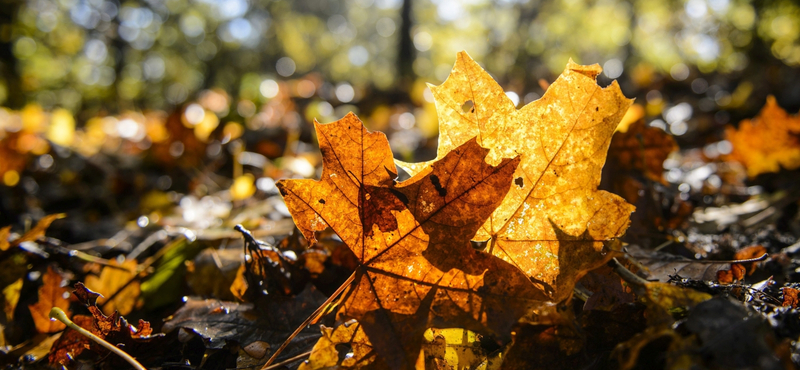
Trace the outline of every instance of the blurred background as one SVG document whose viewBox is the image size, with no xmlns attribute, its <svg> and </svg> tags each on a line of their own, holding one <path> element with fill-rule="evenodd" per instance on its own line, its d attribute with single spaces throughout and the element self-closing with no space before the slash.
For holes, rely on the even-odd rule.
<svg viewBox="0 0 800 370">
<path fill-rule="evenodd" d="M 648 123 L 670 132 L 682 147 L 697 147 L 721 141 L 724 126 L 755 115 L 770 94 L 791 113 L 800 107 L 800 6 L 795 1 L 693 0 L 645 1 L 594 0 L 464 0 L 335 0 L 331 1 L 201 0 L 0 0 L 0 115 L 0 173 L 5 196 L 0 209 L 0 224 L 16 222 L 20 214 L 33 212 L 32 217 L 76 206 L 75 202 L 48 203 L 39 186 L 44 172 L 56 177 L 61 185 L 108 187 L 107 172 L 130 170 L 137 174 L 118 177 L 111 193 L 119 196 L 125 189 L 175 191 L 203 196 L 217 188 L 226 189 L 249 171 L 256 191 L 274 191 L 272 179 L 283 176 L 312 177 L 319 163 L 311 121 L 330 122 L 353 110 L 370 129 L 386 131 L 396 155 L 409 161 L 433 158 L 438 124 L 427 83 L 439 84 L 447 77 L 458 51 L 465 50 L 491 73 L 519 106 L 539 98 L 571 58 L 582 64 L 599 63 L 604 69 L 601 86 L 618 79 L 626 96 L 636 98 Z M 101 201 L 110 210 L 120 208 L 120 199 Z M 245 194 L 254 186 L 241 184 Z M 211 181 L 212 174 L 226 175 Z M 77 205 L 92 208 L 84 200 Z"/>
</svg>

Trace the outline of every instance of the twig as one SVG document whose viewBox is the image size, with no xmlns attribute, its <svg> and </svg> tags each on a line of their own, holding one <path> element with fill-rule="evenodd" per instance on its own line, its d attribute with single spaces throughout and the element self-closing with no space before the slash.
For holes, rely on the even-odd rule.
<svg viewBox="0 0 800 370">
<path fill-rule="evenodd" d="M 69 328 L 74 330 L 99 344 L 100 345 L 105 348 L 121 357 L 137 370 L 148 370 L 131 356 L 117 347 L 74 323 L 69 319 L 61 308 L 53 307 L 51 310 L 49 315 L 51 319 L 57 320 L 63 323 Z"/>
<path fill-rule="evenodd" d="M 324 302 L 307 318 L 304 321 L 282 344 L 260 370 L 266 370 L 271 369 L 270 365 L 276 360 L 278 355 L 286 348 L 293 338 L 306 328 L 306 326 L 317 318 L 327 307 L 335 299 L 352 283 L 358 271 L 356 271 Z"/>
<path fill-rule="evenodd" d="M 308 351 L 295 356 L 278 363 L 274 364 L 271 365 L 262 369 L 263 370 L 271 370 L 276 369 L 285 365 L 303 358 L 309 356 L 312 352 L 313 351 Z"/>
</svg>

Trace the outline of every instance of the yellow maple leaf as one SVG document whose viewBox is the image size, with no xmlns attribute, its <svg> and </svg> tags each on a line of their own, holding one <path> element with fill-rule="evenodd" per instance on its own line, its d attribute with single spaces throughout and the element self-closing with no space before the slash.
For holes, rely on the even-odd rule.
<svg viewBox="0 0 800 370">
<path fill-rule="evenodd" d="M 465 52 L 461 52 L 450 75 L 443 84 L 431 87 L 440 124 L 438 159 L 475 136 L 481 146 L 491 150 L 485 161 L 494 166 L 504 158 L 522 157 L 513 177 L 515 182 L 501 204 L 478 232 L 474 240 L 489 240 L 487 251 L 519 267 L 557 302 L 570 296 L 575 281 L 588 270 L 605 263 L 612 255 L 604 250 L 604 242 L 622 235 L 629 225 L 629 215 L 635 208 L 616 195 L 597 190 L 610 141 L 615 129 L 633 101 L 624 97 L 616 81 L 604 89 L 597 85 L 596 77 L 602 70 L 598 65 L 582 66 L 570 61 L 561 75 L 548 89 L 542 98 L 518 110 L 499 85 Z M 400 166 L 413 175 L 427 167 L 431 162 L 413 164 L 398 162 Z"/>
<path fill-rule="evenodd" d="M 731 142 L 733 149 L 729 157 L 743 164 L 747 169 L 748 176 L 752 178 L 764 173 L 778 172 L 782 167 L 789 170 L 797 169 L 800 165 L 800 122 L 800 115 L 791 116 L 777 104 L 775 97 L 769 96 L 765 105 L 757 116 L 751 120 L 743 120 L 740 124 L 738 130 L 730 126 L 726 130 L 725 135 L 727 140 Z"/>
</svg>

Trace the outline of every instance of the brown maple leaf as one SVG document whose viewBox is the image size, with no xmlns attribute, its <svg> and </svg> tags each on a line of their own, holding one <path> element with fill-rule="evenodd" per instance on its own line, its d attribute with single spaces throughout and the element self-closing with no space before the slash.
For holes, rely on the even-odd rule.
<svg viewBox="0 0 800 370">
<path fill-rule="evenodd" d="M 126 352 L 134 356 L 140 356 L 148 352 L 152 352 L 159 347 L 159 342 L 165 337 L 161 334 L 153 335 L 150 323 L 140 319 L 137 326 L 130 325 L 117 311 L 107 317 L 96 304 L 97 300 L 101 295 L 86 288 L 82 283 L 77 282 L 74 293 L 79 302 L 86 305 L 92 316 L 77 315 L 72 319 L 75 323 L 108 342 L 125 348 Z M 66 366 L 72 363 L 73 359 L 83 352 L 89 350 L 103 357 L 108 356 L 109 351 L 95 342 L 69 328 L 53 345 L 48 356 L 48 360 L 51 365 L 57 365 Z M 123 361 L 115 356 L 111 356 L 109 366 L 114 367 L 122 366 L 116 362 Z"/>
<path fill-rule="evenodd" d="M 604 242 L 622 235 L 627 228 L 633 207 L 618 196 L 597 189 L 610 140 L 615 128 L 631 104 L 631 100 L 624 97 L 616 81 L 606 88 L 598 87 L 595 78 L 602 71 L 598 65 L 582 66 L 569 61 L 564 72 L 547 90 L 543 97 L 517 110 L 500 86 L 465 52 L 461 52 L 449 77 L 443 84 L 431 87 L 440 124 L 438 159 L 474 137 L 482 147 L 491 149 L 486 162 L 497 165 L 503 158 L 522 157 L 514 175 L 514 183 L 502 202 L 477 233 L 475 240 L 490 240 L 487 251 L 518 267 L 548 292 L 552 301 L 561 301 L 570 295 L 576 279 L 586 272 L 608 261 L 612 254 L 604 252 Z M 432 162 L 410 164 L 397 163 L 412 174 L 419 173 Z"/>
<path fill-rule="evenodd" d="M 516 268 L 493 256 L 473 250 L 469 241 L 506 194 L 519 159 L 503 159 L 495 167 L 484 162 L 488 150 L 479 147 L 475 140 L 468 141 L 407 181 L 395 185 L 396 172 L 387 138 L 381 133 L 369 133 L 355 115 L 349 114 L 341 120 L 328 124 L 315 124 L 323 159 L 323 172 L 320 180 L 282 180 L 278 186 L 299 229 L 310 242 L 316 242 L 315 232 L 331 227 L 360 260 L 350 287 L 343 297 L 340 316 L 359 320 L 379 355 L 393 368 L 409 368 L 416 362 L 422 342 L 422 333 L 434 321 L 487 332 L 507 338 L 511 327 L 534 302 L 546 299 Z"/>
<path fill-rule="evenodd" d="M 726 128 L 725 135 L 727 140 L 731 142 L 733 149 L 729 157 L 743 164 L 747 169 L 748 176 L 752 178 L 763 173 L 778 172 L 782 167 L 789 170 L 797 169 L 800 165 L 800 115 L 791 116 L 777 104 L 775 97 L 769 96 L 759 115 L 751 120 L 743 120 L 739 125 L 738 130 L 730 126 Z"/>
<path fill-rule="evenodd" d="M 69 289 L 61 285 L 64 280 L 61 275 L 51 267 L 48 267 L 47 271 L 42 277 L 43 284 L 39 289 L 39 298 L 37 303 L 28 306 L 33 318 L 37 331 L 41 333 L 54 333 L 64 329 L 67 326 L 59 321 L 51 320 L 49 316 L 50 310 L 54 307 L 60 308 L 70 315 L 69 306 Z"/>
</svg>

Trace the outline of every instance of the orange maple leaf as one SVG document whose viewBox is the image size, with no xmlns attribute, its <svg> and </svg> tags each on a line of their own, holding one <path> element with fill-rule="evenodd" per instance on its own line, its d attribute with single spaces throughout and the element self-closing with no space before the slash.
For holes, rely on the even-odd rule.
<svg viewBox="0 0 800 370">
<path fill-rule="evenodd" d="M 438 158 L 442 158 L 455 148 L 475 136 L 482 147 L 491 149 L 486 162 L 497 165 L 503 158 L 522 157 L 514 175 L 514 184 L 501 203 L 477 233 L 475 240 L 489 240 L 487 251 L 518 267 L 549 293 L 552 300 L 557 302 L 569 297 L 576 280 L 587 271 L 605 263 L 612 257 L 612 253 L 606 253 L 604 243 L 623 234 L 629 224 L 629 215 L 635 208 L 616 195 L 597 190 L 611 135 L 633 101 L 624 97 L 616 81 L 604 89 L 597 85 L 596 76 L 602 71 L 598 65 L 582 66 L 569 61 L 564 72 L 547 90 L 543 97 L 518 110 L 491 76 L 465 53 L 461 52 L 450 75 L 442 85 L 430 87 L 435 101 L 440 127 Z M 416 174 L 428 167 L 431 162 L 409 164 L 397 162 L 410 173 Z"/>
<path fill-rule="evenodd" d="M 726 139 L 731 142 L 733 149 L 729 158 L 738 161 L 746 167 L 748 176 L 752 178 L 764 173 L 777 172 L 783 167 L 788 170 L 800 168 L 800 115 L 791 116 L 777 104 L 775 97 L 769 96 L 765 105 L 757 116 L 751 120 L 744 120 L 740 122 L 738 130 L 731 126 L 727 127 L 725 133 Z"/>
<path fill-rule="evenodd" d="M 316 242 L 315 232 L 331 227 L 360 260 L 350 287 L 343 295 L 340 316 L 358 320 L 380 356 L 392 369 L 413 367 L 421 348 L 424 330 L 434 322 L 488 332 L 506 339 L 514 323 L 535 303 L 546 299 L 517 268 L 491 255 L 474 250 L 469 242 L 509 189 L 518 158 L 500 160 L 495 167 L 483 161 L 489 151 L 479 147 L 475 140 L 470 140 L 449 152 L 438 161 L 405 182 L 395 184 L 396 171 L 388 141 L 382 133 L 369 133 L 355 115 L 349 114 L 341 120 L 328 124 L 315 123 L 323 160 L 323 172 L 320 180 L 282 180 L 277 184 L 299 229 L 309 241 Z"/>
<path fill-rule="evenodd" d="M 62 276 L 51 267 L 48 267 L 47 271 L 42 277 L 43 284 L 38 291 L 39 299 L 37 303 L 28 306 L 33 318 L 37 331 L 41 333 L 54 333 L 64 329 L 66 326 L 59 321 L 51 320 L 49 316 L 50 310 L 54 307 L 62 308 L 70 316 L 69 305 L 69 289 L 61 285 L 63 281 Z"/>
</svg>

